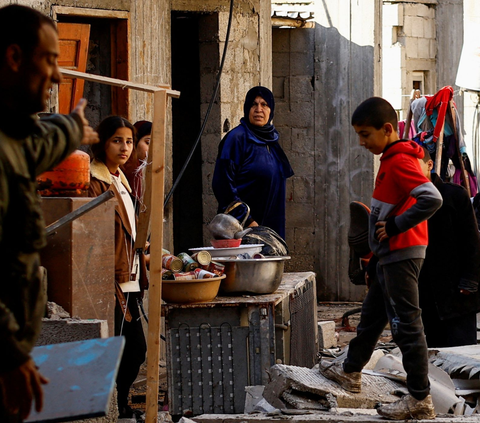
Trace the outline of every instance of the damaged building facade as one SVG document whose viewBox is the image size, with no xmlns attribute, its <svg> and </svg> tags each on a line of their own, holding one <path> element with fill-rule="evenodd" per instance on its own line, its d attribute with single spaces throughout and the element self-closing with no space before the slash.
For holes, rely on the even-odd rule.
<svg viewBox="0 0 480 423">
<path fill-rule="evenodd" d="M 350 115 L 360 102 L 373 95 L 384 95 L 402 110 L 411 85 L 420 78 L 426 90 L 432 92 L 444 85 L 452 84 L 460 53 L 466 1 L 425 0 L 421 1 L 341 0 L 305 1 L 313 15 L 308 28 L 272 26 L 272 7 L 288 4 L 293 13 L 299 2 L 282 2 L 266 0 L 235 0 L 225 60 L 217 95 L 198 147 L 165 209 L 164 226 L 164 246 L 175 253 L 210 243 L 205 226 L 216 213 L 217 205 L 211 185 L 218 144 L 227 131 L 236 126 L 241 118 L 245 93 L 255 84 L 271 87 L 276 98 L 275 125 L 280 134 L 280 140 L 296 174 L 287 181 L 287 240 L 292 258 L 287 264 L 287 271 L 312 271 L 316 272 L 318 299 L 323 300 L 362 300 L 365 288 L 353 286 L 348 279 L 348 247 L 349 203 L 354 200 L 368 202 L 372 191 L 375 165 L 372 156 L 359 146 L 350 124 Z M 142 1 L 74 0 L 49 1 L 27 0 L 22 2 L 50 15 L 68 31 L 77 25 L 89 27 L 88 35 L 79 36 L 88 45 L 84 70 L 67 61 L 59 65 L 88 72 L 151 85 L 166 83 L 181 92 L 181 98 L 170 100 L 167 121 L 166 182 L 165 193 L 169 192 L 199 134 L 214 91 L 227 35 L 230 5 L 229 0 L 146 0 Z M 89 102 L 87 116 L 94 126 L 108 114 L 122 114 L 133 122 L 152 118 L 153 99 L 149 94 L 109 87 L 86 81 L 82 92 Z M 413 57 L 413 51 L 419 56 L 422 44 L 428 44 L 427 58 Z M 418 36 L 420 28 L 414 21 L 422 20 L 422 37 Z M 397 54 L 396 61 L 390 60 L 387 69 L 386 58 Z M 409 36 L 418 38 L 414 49 Z M 397 37 L 387 42 L 394 29 Z M 391 69 L 398 62 L 400 71 Z M 55 111 L 55 98 L 50 108 Z"/>
</svg>

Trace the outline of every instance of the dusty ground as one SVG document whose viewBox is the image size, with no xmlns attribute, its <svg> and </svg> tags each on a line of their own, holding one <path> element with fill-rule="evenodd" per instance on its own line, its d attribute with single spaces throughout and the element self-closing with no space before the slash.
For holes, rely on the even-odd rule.
<svg viewBox="0 0 480 423">
<path fill-rule="evenodd" d="M 318 321 L 335 321 L 338 338 L 337 342 L 338 352 L 341 352 L 354 336 L 356 328 L 359 322 L 360 314 L 359 310 L 361 303 L 357 302 L 339 303 L 335 302 L 323 303 L 318 303 L 317 313 Z M 136 382 L 131 390 L 131 407 L 143 411 L 145 410 L 146 374 L 146 366 L 143 364 Z M 162 409 L 167 403 L 167 385 L 165 364 L 161 362 L 160 373 L 159 402 L 159 409 Z M 390 342 L 391 338 L 389 331 L 387 329 L 380 341 L 383 342 Z"/>
</svg>

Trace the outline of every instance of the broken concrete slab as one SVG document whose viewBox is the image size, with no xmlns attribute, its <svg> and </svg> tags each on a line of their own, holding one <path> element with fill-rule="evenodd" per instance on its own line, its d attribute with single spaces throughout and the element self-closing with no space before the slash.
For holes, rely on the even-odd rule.
<svg viewBox="0 0 480 423">
<path fill-rule="evenodd" d="M 93 339 L 100 338 L 108 338 L 108 325 L 106 320 L 101 320 L 91 319 L 87 320 L 70 318 L 64 319 L 44 319 L 42 321 L 42 329 L 36 345 L 40 346 Z"/>
<path fill-rule="evenodd" d="M 318 370 L 278 364 L 271 367 L 269 371 L 271 382 L 265 386 L 264 397 L 270 404 L 277 408 L 288 408 L 283 393 L 292 394 L 299 396 L 303 396 L 307 399 L 312 399 L 312 394 L 317 396 L 317 401 L 329 409 L 340 407 L 357 408 L 373 408 L 380 403 L 389 403 L 399 400 L 397 396 L 390 394 L 403 386 L 398 383 L 379 376 L 366 375 L 362 376 L 362 393 L 354 394 L 343 389 L 337 384 L 324 377 Z M 297 404 L 289 404 L 295 408 Z"/>
<path fill-rule="evenodd" d="M 335 335 L 335 321 L 319 321 L 318 324 L 318 343 L 319 349 L 327 349 L 337 347 L 337 339 Z"/>
</svg>

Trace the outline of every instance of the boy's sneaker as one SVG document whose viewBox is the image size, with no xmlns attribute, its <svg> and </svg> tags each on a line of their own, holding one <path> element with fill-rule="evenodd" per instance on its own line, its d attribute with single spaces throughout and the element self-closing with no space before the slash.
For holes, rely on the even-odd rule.
<svg viewBox="0 0 480 423">
<path fill-rule="evenodd" d="M 340 385 L 344 389 L 350 392 L 355 393 L 361 393 L 361 372 L 356 372 L 346 373 L 343 369 L 342 363 L 329 363 L 323 366 L 320 362 L 319 368 L 322 375 L 328 379 L 333 381 Z"/>
<path fill-rule="evenodd" d="M 388 419 L 394 420 L 419 419 L 435 419 L 435 413 L 431 395 L 429 395 L 422 400 L 417 400 L 409 394 L 407 394 L 399 400 L 393 403 L 382 406 L 377 409 L 378 414 Z"/>
</svg>

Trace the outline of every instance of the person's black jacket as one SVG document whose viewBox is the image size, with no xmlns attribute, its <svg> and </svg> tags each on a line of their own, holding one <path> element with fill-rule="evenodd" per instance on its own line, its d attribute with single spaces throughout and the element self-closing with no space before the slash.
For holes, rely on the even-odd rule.
<svg viewBox="0 0 480 423">
<path fill-rule="evenodd" d="M 480 311 L 480 293 L 478 289 L 478 284 L 480 280 L 480 236 L 471 202 L 466 190 L 459 185 L 443 182 L 436 174 L 432 174 L 432 181 L 443 197 L 443 205 L 428 221 L 429 244 L 426 253 L 426 258 L 420 274 L 419 287 L 421 303 L 427 301 L 434 301 L 438 312 L 439 318 L 443 320 L 474 312 Z M 466 288 L 473 292 L 469 295 L 460 294 L 460 288 Z"/>
</svg>

